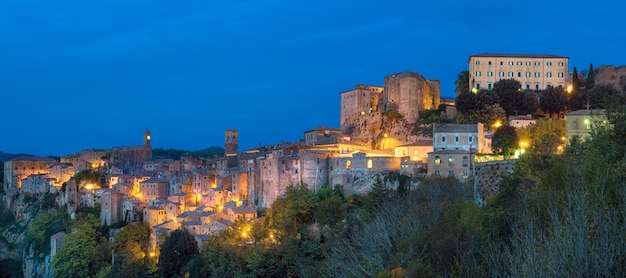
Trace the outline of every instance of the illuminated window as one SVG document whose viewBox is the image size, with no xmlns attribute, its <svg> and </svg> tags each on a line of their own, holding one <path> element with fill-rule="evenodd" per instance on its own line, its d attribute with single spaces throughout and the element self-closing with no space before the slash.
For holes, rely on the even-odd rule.
<svg viewBox="0 0 626 278">
<path fill-rule="evenodd" d="M 346 169 L 350 169 L 351 167 L 351 162 L 352 161 L 348 160 L 346 162 Z"/>
<path fill-rule="evenodd" d="M 373 163 L 371 159 L 369 159 L 367 163 L 367 168 L 370 169 L 373 167 Z"/>
<path fill-rule="evenodd" d="M 449 156 L 448 160 L 450 168 L 451 167 L 455 166 L 454 165 L 454 156 Z"/>
<path fill-rule="evenodd" d="M 435 166 L 439 166 L 441 164 L 441 160 L 439 156 L 435 156 L 435 160 L 434 163 L 435 161 Z"/>
</svg>

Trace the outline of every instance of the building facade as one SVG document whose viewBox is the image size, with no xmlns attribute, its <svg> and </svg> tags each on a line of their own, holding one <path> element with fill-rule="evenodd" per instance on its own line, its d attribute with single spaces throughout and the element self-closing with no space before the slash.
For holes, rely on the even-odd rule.
<svg viewBox="0 0 626 278">
<path fill-rule="evenodd" d="M 386 76 L 384 80 L 384 87 L 382 97 L 385 111 L 396 110 L 405 118 L 407 122 L 412 123 L 416 122 L 419 117 L 419 112 L 425 109 L 437 109 L 440 103 L 440 80 L 427 80 L 420 74 L 416 72 L 401 72 L 403 73 L 394 74 Z"/>
<path fill-rule="evenodd" d="M 592 127 L 596 125 L 601 124 L 606 120 L 606 110 L 594 110 L 582 109 L 580 110 L 574 111 L 567 113 L 565 117 L 566 123 L 566 136 L 568 144 L 569 144 L 574 136 L 580 137 L 580 139 L 584 140 L 588 138 L 590 134 Z"/>
<path fill-rule="evenodd" d="M 506 54 L 484 53 L 470 56 L 469 61 L 469 87 L 470 91 L 475 90 L 486 89 L 491 90 L 494 84 L 498 81 L 504 79 L 514 79 L 520 82 L 522 89 L 533 90 L 542 90 L 550 86 L 557 87 L 567 87 L 568 65 L 568 57 L 548 54 Z"/>
<path fill-rule="evenodd" d="M 341 94 L 340 128 L 344 129 L 346 124 L 352 122 L 360 115 L 378 111 L 378 106 L 382 96 L 383 88 L 384 87 L 357 84 L 354 89 L 343 92 Z"/>
<path fill-rule="evenodd" d="M 470 149 L 474 152 L 484 153 L 488 153 L 492 152 L 485 147 L 485 141 L 484 126 L 482 123 L 472 124 L 439 124 L 435 123 L 433 126 L 433 147 L 434 151 L 447 149 L 452 150 L 464 150 L 469 151 Z"/>
</svg>

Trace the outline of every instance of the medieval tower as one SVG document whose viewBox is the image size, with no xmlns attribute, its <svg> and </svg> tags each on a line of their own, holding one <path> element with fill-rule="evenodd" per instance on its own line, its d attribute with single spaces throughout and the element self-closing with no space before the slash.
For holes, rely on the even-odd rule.
<svg viewBox="0 0 626 278">
<path fill-rule="evenodd" d="M 144 132 L 144 146 L 147 147 L 151 147 L 151 135 L 150 131 L 146 128 L 146 130 Z"/>
<path fill-rule="evenodd" d="M 225 130 L 225 136 L 224 147 L 225 151 L 224 155 L 228 160 L 228 168 L 238 166 L 238 131 L 234 130 Z"/>
</svg>

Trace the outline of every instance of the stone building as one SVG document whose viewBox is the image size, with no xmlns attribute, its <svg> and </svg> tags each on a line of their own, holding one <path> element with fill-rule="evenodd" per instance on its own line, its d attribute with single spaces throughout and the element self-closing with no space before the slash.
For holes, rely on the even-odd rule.
<svg viewBox="0 0 626 278">
<path fill-rule="evenodd" d="M 340 129 L 344 129 L 346 124 L 355 121 L 356 118 L 367 113 L 378 112 L 378 106 L 382 98 L 383 87 L 366 85 L 357 84 L 354 89 L 346 91 L 341 93 L 340 125 Z"/>
<path fill-rule="evenodd" d="M 105 165 L 106 150 L 98 149 L 88 149 L 90 150 L 85 150 L 78 153 L 60 157 L 60 163 L 69 163 L 73 165 L 75 171 L 78 172 L 89 170 L 96 169 Z"/>
<path fill-rule="evenodd" d="M 167 194 L 169 185 L 169 181 L 163 179 L 155 178 L 151 178 L 141 182 L 139 182 L 140 192 L 140 198 L 142 202 L 147 203 L 152 200 L 159 199 L 163 199 L 167 198 Z"/>
<path fill-rule="evenodd" d="M 125 174 L 140 174 L 142 171 L 144 162 L 152 159 L 151 138 L 151 133 L 147 130 L 143 134 L 144 146 L 116 147 L 112 148 L 110 155 L 109 160 L 112 165 L 121 169 Z"/>
<path fill-rule="evenodd" d="M 439 124 L 435 123 L 433 126 L 433 147 L 434 151 L 445 149 L 460 150 L 464 150 L 469 151 L 471 148 L 474 152 L 485 153 L 491 153 L 491 150 L 487 150 L 485 147 L 485 137 L 484 126 L 482 123 L 472 124 Z"/>
<path fill-rule="evenodd" d="M 109 189 L 104 189 L 100 199 L 101 205 L 101 210 L 100 219 L 102 225 L 111 225 L 118 222 L 123 219 L 123 201 L 125 196 L 123 193 L 119 192 Z"/>
<path fill-rule="evenodd" d="M 31 156 L 20 156 L 5 162 L 4 165 L 4 184 L 3 182 L 4 191 L 9 195 L 17 194 L 22 185 L 22 180 L 31 175 L 46 174 L 50 166 L 57 162 L 53 159 L 45 157 Z"/>
<path fill-rule="evenodd" d="M 20 188 L 20 193 L 23 194 L 36 197 L 42 196 L 46 193 L 50 192 L 50 188 L 53 187 L 53 181 L 56 179 L 45 174 L 32 174 L 22 180 L 22 185 Z"/>
<path fill-rule="evenodd" d="M 557 87 L 567 87 L 568 65 L 568 57 L 549 54 L 506 54 L 485 53 L 469 56 L 469 90 L 475 90 L 486 89 L 491 90 L 494 84 L 498 81 L 504 79 L 514 79 L 520 82 L 523 89 L 530 90 L 543 90 L 550 86 Z"/>
<path fill-rule="evenodd" d="M 429 153 L 428 164 L 428 175 L 447 176 L 453 176 L 462 181 L 468 181 L 471 177 L 471 172 L 475 158 L 475 153 L 460 148 L 458 149 L 440 149 Z"/>
<path fill-rule="evenodd" d="M 606 121 L 606 110 L 594 110 L 582 109 L 567 113 L 565 117 L 566 123 L 566 136 L 568 144 L 569 144 L 574 136 L 578 136 L 581 140 L 585 140 L 589 137 L 591 130 L 593 126 L 601 124 Z"/>
<path fill-rule="evenodd" d="M 415 123 L 419 117 L 419 112 L 425 109 L 437 109 L 440 103 L 440 84 L 439 80 L 426 80 L 423 76 L 416 72 L 401 72 L 403 73 L 394 74 L 386 76 L 384 80 L 384 89 L 382 95 L 382 101 L 385 112 L 394 109 L 398 111 L 408 123 Z"/>
</svg>

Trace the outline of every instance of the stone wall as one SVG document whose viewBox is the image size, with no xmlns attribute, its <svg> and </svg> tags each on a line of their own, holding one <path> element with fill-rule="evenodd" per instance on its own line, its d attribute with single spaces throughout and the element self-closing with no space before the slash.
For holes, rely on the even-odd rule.
<svg viewBox="0 0 626 278">
<path fill-rule="evenodd" d="M 517 160 L 504 160 L 500 161 L 495 161 L 476 163 L 474 167 L 474 187 L 475 199 L 479 204 L 483 204 L 486 197 L 487 197 L 498 192 L 499 188 L 498 184 L 501 179 L 505 176 L 512 173 L 514 171 Z"/>
</svg>

